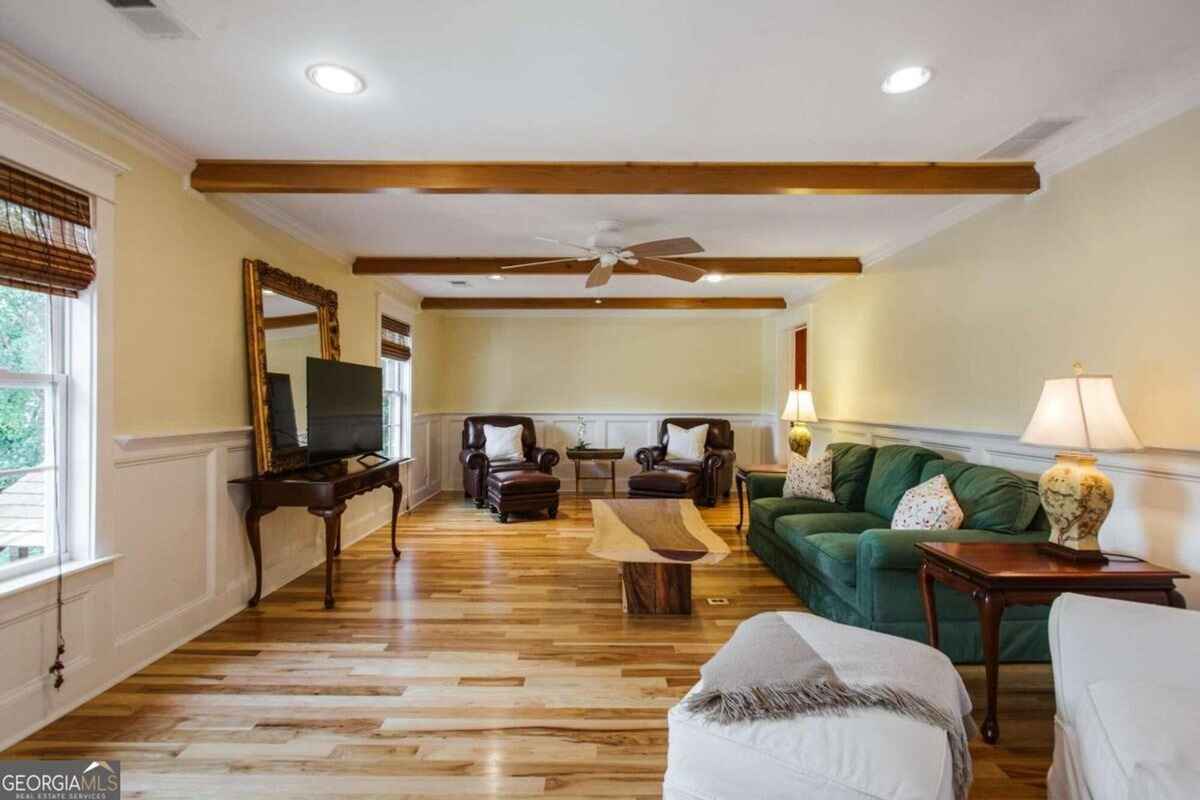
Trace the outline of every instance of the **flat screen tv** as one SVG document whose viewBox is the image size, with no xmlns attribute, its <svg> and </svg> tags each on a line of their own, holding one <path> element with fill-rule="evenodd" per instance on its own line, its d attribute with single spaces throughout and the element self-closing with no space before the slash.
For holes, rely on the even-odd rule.
<svg viewBox="0 0 1200 800">
<path fill-rule="evenodd" d="M 307 363 L 308 463 L 315 464 L 381 451 L 383 447 L 383 418 L 382 373 L 381 368 L 309 357 Z"/>
</svg>

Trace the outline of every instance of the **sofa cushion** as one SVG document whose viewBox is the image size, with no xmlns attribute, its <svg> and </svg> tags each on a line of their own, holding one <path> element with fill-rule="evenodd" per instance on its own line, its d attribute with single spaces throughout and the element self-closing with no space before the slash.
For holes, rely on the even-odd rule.
<svg viewBox="0 0 1200 800">
<path fill-rule="evenodd" d="M 752 523 L 759 525 L 765 530 L 772 531 L 778 518 L 790 515 L 823 514 L 846 512 L 845 508 L 835 503 L 807 498 L 761 497 L 750 502 L 750 516 Z"/>
<path fill-rule="evenodd" d="M 923 467 L 929 462 L 942 459 L 938 453 L 921 447 L 904 445 L 891 445 L 880 448 L 876 451 L 864 500 L 864 510 L 890 521 L 900 500 L 905 492 L 920 482 Z"/>
<path fill-rule="evenodd" d="M 831 513 L 805 513 L 780 517 L 775 520 L 774 530 L 777 537 L 789 544 L 796 537 L 804 537 L 819 533 L 839 532 L 856 534 L 869 529 L 886 527 L 888 521 L 867 512 L 835 512 Z"/>
<path fill-rule="evenodd" d="M 829 444 L 826 449 L 833 453 L 833 491 L 837 502 L 851 511 L 862 511 L 870 475 L 877 448 L 867 445 L 843 442 Z"/>
<path fill-rule="evenodd" d="M 1179 687 L 1169 687 L 1124 680 L 1105 680 L 1089 685 L 1076 705 L 1074 731 L 1078 743 L 1080 765 L 1094 797 L 1126 798 L 1138 764 L 1152 762 L 1195 765 L 1194 744 L 1200 737 L 1200 691 Z"/>
<path fill-rule="evenodd" d="M 857 544 L 860 533 L 827 532 L 801 536 L 790 533 L 786 536 L 781 536 L 794 550 L 797 557 L 801 559 L 808 567 L 827 579 L 838 581 L 847 586 L 853 587 L 856 583 L 856 562 Z"/>
<path fill-rule="evenodd" d="M 920 481 L 927 481 L 941 474 L 945 477 L 964 515 L 961 528 L 991 530 L 1004 533 L 1015 533 L 1025 531 L 1036 514 L 1040 503 L 1036 488 L 1027 480 L 1001 468 L 968 463 L 939 460 L 924 464 Z"/>
</svg>

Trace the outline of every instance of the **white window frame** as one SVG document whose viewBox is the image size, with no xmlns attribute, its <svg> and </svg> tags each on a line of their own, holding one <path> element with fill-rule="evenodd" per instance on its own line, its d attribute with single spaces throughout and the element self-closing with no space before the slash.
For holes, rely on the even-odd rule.
<svg viewBox="0 0 1200 800">
<path fill-rule="evenodd" d="M 411 457 L 411 443 L 410 439 L 411 425 L 411 360 L 407 362 L 386 357 L 381 355 L 384 371 L 394 370 L 398 388 L 394 389 L 387 389 L 388 380 L 384 382 L 384 395 L 383 402 L 391 404 L 388 417 L 390 422 L 385 428 L 385 452 L 389 457 L 406 458 Z M 400 445 L 393 450 L 393 437 L 398 437 Z"/>
<path fill-rule="evenodd" d="M 114 385 L 112 344 L 114 311 L 116 183 L 119 176 L 129 172 L 129 167 L 0 101 L 0 158 L 90 195 L 96 277 L 91 286 L 79 293 L 79 298 L 61 300 L 62 360 L 64 390 L 55 394 L 62 407 L 56 432 L 59 437 L 59 505 L 64 529 L 66 568 L 73 571 L 117 557 L 112 511 L 115 505 L 113 414 Z M 14 570 L 0 572 L 0 591 L 10 582 L 30 588 L 39 584 L 26 565 L 13 565 Z"/>
<path fill-rule="evenodd" d="M 1 476 L 21 476 L 37 473 L 53 473 L 54 479 L 47 485 L 43 518 L 46 525 L 47 548 L 42 555 L 0 565 L 0 582 L 55 565 L 59 558 L 58 524 L 67 524 L 67 475 L 69 470 L 68 425 L 70 383 L 67 373 L 67 354 L 71 340 L 65 309 L 66 298 L 49 295 L 47 322 L 49 373 L 14 372 L 0 369 L 0 389 L 40 388 L 47 392 L 49 400 L 45 405 L 45 422 L 42 463 L 33 467 L 0 469 Z M 71 543 L 68 536 L 62 543 L 62 559 L 67 562 L 71 556 Z M 5 289 L 9 291 L 22 291 L 18 289 Z"/>
<path fill-rule="evenodd" d="M 416 327 L 413 321 L 416 316 L 416 311 L 385 292 L 377 292 L 376 330 L 377 352 L 378 362 L 384 370 L 388 369 L 382 350 L 383 333 L 382 319 L 385 315 L 397 320 L 407 322 L 411 328 L 408 340 L 412 355 L 407 362 L 398 362 L 401 379 L 401 384 L 399 392 L 402 396 L 399 429 L 400 427 L 401 444 L 399 452 L 394 456 L 403 459 L 411 459 L 413 451 L 412 432 L 413 410 L 413 366 L 418 355 L 416 349 Z"/>
</svg>

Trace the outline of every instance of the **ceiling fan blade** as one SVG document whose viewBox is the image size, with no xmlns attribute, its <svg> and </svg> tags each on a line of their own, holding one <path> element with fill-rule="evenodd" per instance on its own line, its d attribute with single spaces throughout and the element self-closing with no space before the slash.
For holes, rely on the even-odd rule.
<svg viewBox="0 0 1200 800">
<path fill-rule="evenodd" d="M 545 237 L 540 237 L 533 237 L 538 241 L 546 242 L 574 248 L 590 253 L 595 252 L 595 248 L 593 248 L 578 244 Z"/>
<path fill-rule="evenodd" d="M 681 237 L 640 243 L 624 248 L 637 256 L 676 256 L 704 252 L 704 248 L 691 237 Z"/>
<path fill-rule="evenodd" d="M 585 287 L 588 288 L 595 288 L 607 284 L 612 276 L 615 264 L 606 264 L 602 262 L 596 265 L 589 274 Z"/>
<path fill-rule="evenodd" d="M 517 264 L 501 266 L 501 270 L 507 270 L 542 265 L 567 262 L 574 262 L 580 260 L 575 257 L 568 257 L 566 258 L 561 258 Z"/>
<path fill-rule="evenodd" d="M 687 264 L 651 256 L 642 259 L 634 266 L 645 271 L 672 278 L 689 282 L 696 282 L 706 274 L 706 270 Z"/>
</svg>

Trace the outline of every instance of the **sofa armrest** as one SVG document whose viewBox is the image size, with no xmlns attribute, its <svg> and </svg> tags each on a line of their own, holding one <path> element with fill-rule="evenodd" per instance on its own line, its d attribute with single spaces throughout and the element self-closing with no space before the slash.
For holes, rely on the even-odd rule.
<svg viewBox="0 0 1200 800">
<path fill-rule="evenodd" d="M 748 501 L 751 502 L 762 497 L 782 497 L 783 487 L 787 476 L 775 473 L 748 473 L 746 481 L 746 485 L 748 496 Z"/>
<path fill-rule="evenodd" d="M 1200 661 L 1200 614 L 1182 609 L 1066 593 L 1054 601 L 1049 618 L 1049 636 L 1055 686 L 1057 714 L 1069 726 L 1084 691 L 1099 680 L 1123 680 L 1194 689 L 1200 687 L 1196 666 Z"/>
<path fill-rule="evenodd" d="M 535 447 L 530 449 L 530 460 L 537 464 L 539 471 L 548 474 L 552 472 L 553 467 L 559 463 L 560 459 L 560 455 L 556 450 L 549 448 L 541 448 Z"/>
<path fill-rule="evenodd" d="M 665 458 L 666 446 L 659 445 L 639 448 L 635 454 L 635 459 L 644 471 L 648 471 L 653 469 L 654 465 Z"/>
<path fill-rule="evenodd" d="M 461 464 L 469 469 L 476 470 L 480 469 L 487 470 L 490 461 L 483 450 L 472 449 L 460 450 L 459 459 Z"/>
<path fill-rule="evenodd" d="M 1018 534 L 1008 534 L 985 530 L 970 529 L 908 530 L 877 529 L 865 531 L 859 538 L 857 548 L 857 566 L 861 580 L 865 570 L 917 570 L 923 558 L 914 545 L 919 542 L 961 542 L 1026 543 L 1045 541 L 1049 538 L 1048 532 L 1029 532 Z"/>
</svg>

